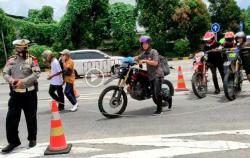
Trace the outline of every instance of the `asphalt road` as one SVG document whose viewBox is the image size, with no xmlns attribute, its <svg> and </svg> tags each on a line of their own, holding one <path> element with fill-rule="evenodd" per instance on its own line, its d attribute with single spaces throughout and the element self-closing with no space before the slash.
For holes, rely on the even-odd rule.
<svg viewBox="0 0 250 158">
<path fill-rule="evenodd" d="M 123 116 L 116 119 L 107 119 L 101 115 L 98 109 L 97 102 L 99 95 L 105 86 L 94 88 L 88 86 L 83 78 L 76 81 L 76 86 L 80 94 L 78 99 L 80 107 L 77 112 L 67 112 L 60 113 L 67 141 L 73 143 L 73 147 L 71 153 L 66 155 L 52 156 L 55 157 L 90 157 L 94 158 L 105 157 L 115 158 L 120 157 L 144 157 L 154 158 L 166 157 L 191 158 L 196 157 L 203 158 L 218 157 L 224 158 L 247 157 L 250 153 L 250 94 L 250 85 L 248 81 L 244 81 L 243 90 L 236 100 L 229 102 L 225 97 L 223 92 L 217 96 L 213 94 L 214 89 L 211 82 L 209 82 L 209 93 L 207 97 L 203 99 L 198 99 L 192 93 L 190 82 L 192 72 L 191 61 L 176 61 L 170 63 L 175 67 L 182 66 L 185 80 L 190 92 L 176 92 L 173 101 L 173 109 L 170 111 L 164 108 L 164 114 L 157 116 L 152 115 L 156 107 L 151 100 L 141 101 L 132 100 L 129 96 L 128 106 Z M 20 124 L 19 133 L 22 145 L 16 149 L 14 153 L 6 155 L 0 154 L 0 158 L 3 157 L 42 157 L 44 151 L 49 141 L 50 133 L 50 120 L 51 116 L 50 107 L 51 100 L 48 94 L 48 89 L 49 83 L 46 79 L 46 73 L 43 73 L 39 80 L 38 128 L 38 144 L 35 148 L 29 149 L 27 147 L 28 141 L 26 140 L 27 132 L 24 115 L 23 114 Z M 8 84 L 0 84 L 0 148 L 6 145 L 5 130 L 5 120 L 7 111 L 8 93 Z M 170 76 L 166 77 L 176 86 L 177 78 L 177 71 L 173 70 Z M 72 107 L 67 100 L 66 105 L 66 109 Z M 3 83 L 2 78 L 0 82 Z"/>
</svg>

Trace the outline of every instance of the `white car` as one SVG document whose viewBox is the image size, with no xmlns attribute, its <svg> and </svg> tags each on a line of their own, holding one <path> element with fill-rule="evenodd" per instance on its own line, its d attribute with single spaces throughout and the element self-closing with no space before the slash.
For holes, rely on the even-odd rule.
<svg viewBox="0 0 250 158">
<path fill-rule="evenodd" d="M 72 58 L 75 64 L 75 73 L 77 77 L 81 76 L 85 76 L 89 70 L 94 69 L 100 70 L 105 75 L 115 74 L 116 72 L 116 67 L 117 69 L 120 65 L 123 57 L 119 56 L 111 56 L 99 50 L 87 49 L 85 50 L 80 50 L 70 51 L 71 58 Z"/>
</svg>

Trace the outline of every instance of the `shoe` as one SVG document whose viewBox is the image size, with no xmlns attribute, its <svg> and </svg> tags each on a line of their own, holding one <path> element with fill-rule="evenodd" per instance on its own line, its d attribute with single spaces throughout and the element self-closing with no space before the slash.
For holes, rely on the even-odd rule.
<svg viewBox="0 0 250 158">
<path fill-rule="evenodd" d="M 214 93 L 215 94 L 219 94 L 220 93 L 220 89 L 216 89 Z"/>
<path fill-rule="evenodd" d="M 168 109 L 171 109 L 172 107 L 172 102 L 170 103 L 168 103 Z"/>
<path fill-rule="evenodd" d="M 154 113 L 154 115 L 159 115 L 163 113 L 162 110 L 156 110 Z"/>
<path fill-rule="evenodd" d="M 77 111 L 78 107 L 78 103 L 77 102 L 74 106 L 73 104 L 73 107 L 69 110 L 73 112 Z"/>
<path fill-rule="evenodd" d="M 36 146 L 36 140 L 30 140 L 29 143 L 29 147 L 31 148 Z"/>
<path fill-rule="evenodd" d="M 10 152 L 15 148 L 21 144 L 9 144 L 4 148 L 3 147 L 2 152 L 5 153 L 9 153 Z"/>
<path fill-rule="evenodd" d="M 66 109 L 62 108 L 58 108 L 59 111 L 64 111 Z"/>
</svg>

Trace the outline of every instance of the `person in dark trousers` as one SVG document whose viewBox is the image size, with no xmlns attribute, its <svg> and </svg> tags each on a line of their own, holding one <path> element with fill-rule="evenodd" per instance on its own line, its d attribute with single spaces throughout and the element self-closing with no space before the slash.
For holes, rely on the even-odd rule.
<svg viewBox="0 0 250 158">
<path fill-rule="evenodd" d="M 25 39 L 15 40 L 13 44 L 17 53 L 17 54 L 11 57 L 7 62 L 3 70 L 3 76 L 5 80 L 9 83 L 10 87 L 10 98 L 8 104 L 8 111 L 6 121 L 6 127 L 7 139 L 9 144 L 4 148 L 2 150 L 3 153 L 7 153 L 12 151 L 15 148 L 21 144 L 18 134 L 18 128 L 20 120 L 22 109 L 25 115 L 28 132 L 29 147 L 33 147 L 36 145 L 37 133 L 37 93 L 38 87 L 37 80 L 41 72 L 36 57 L 29 55 L 27 50 L 29 41 Z"/>
<path fill-rule="evenodd" d="M 235 40 L 240 51 L 240 56 L 242 61 L 243 69 L 244 69 L 247 76 L 248 81 L 250 81 L 250 46 L 248 42 L 247 44 L 247 40 L 246 35 L 244 32 L 237 32 L 235 36 Z"/>
<path fill-rule="evenodd" d="M 211 71 L 214 85 L 215 89 L 215 94 L 219 94 L 220 92 L 220 90 L 218 82 L 217 74 L 217 70 L 218 68 L 222 81 L 223 82 L 225 74 L 224 73 L 223 60 L 222 53 L 219 51 L 216 51 L 208 53 L 208 59 L 209 67 Z M 215 34 L 212 32 L 206 32 L 204 36 L 203 37 L 203 41 L 205 41 L 205 45 L 203 49 L 206 53 L 206 51 L 215 50 L 215 49 L 220 47 L 220 43 L 218 43 L 215 39 Z"/>
<path fill-rule="evenodd" d="M 43 52 L 42 55 L 45 65 L 46 65 L 51 67 L 51 70 L 49 74 L 47 79 L 50 80 L 50 84 L 49 91 L 50 96 L 59 103 L 58 109 L 59 111 L 63 111 L 64 109 L 64 101 L 63 86 L 64 80 L 63 82 L 62 71 L 61 66 L 58 60 L 54 57 L 53 53 L 49 50 L 47 50 Z M 55 93 L 56 92 L 58 93 Z"/>
<path fill-rule="evenodd" d="M 157 108 L 154 114 L 161 114 L 162 112 L 162 103 L 163 105 L 162 98 L 161 89 L 162 81 L 164 77 L 164 73 L 159 64 L 159 54 L 157 50 L 151 48 L 151 43 L 152 39 L 148 36 L 143 36 L 140 38 L 140 42 L 143 53 L 136 57 L 135 56 L 135 60 L 139 60 L 143 63 L 146 63 L 149 76 L 150 83 L 150 87 L 152 91 L 154 101 L 155 99 L 157 103 Z"/>
<path fill-rule="evenodd" d="M 63 72 L 65 84 L 65 88 L 64 92 L 66 96 L 72 105 L 74 106 L 69 110 L 73 112 L 77 111 L 78 107 L 78 103 L 74 93 L 74 83 L 75 79 L 74 68 L 74 62 L 71 58 L 70 55 L 70 51 L 66 49 L 60 53 L 62 57 L 61 56 L 61 60 L 63 64 Z"/>
</svg>

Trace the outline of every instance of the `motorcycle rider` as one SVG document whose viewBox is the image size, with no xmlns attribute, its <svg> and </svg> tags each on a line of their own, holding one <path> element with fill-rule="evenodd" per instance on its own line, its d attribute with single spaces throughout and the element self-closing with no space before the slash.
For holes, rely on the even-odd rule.
<svg viewBox="0 0 250 158">
<path fill-rule="evenodd" d="M 159 65 L 159 54 L 157 50 L 153 49 L 152 50 L 151 44 L 152 40 L 151 37 L 147 36 L 142 36 L 139 41 L 140 41 L 141 48 L 143 52 L 138 56 L 135 57 L 135 60 L 139 60 L 142 63 L 146 63 L 147 67 L 148 75 L 150 83 L 150 87 L 153 95 L 153 99 L 156 100 L 157 106 L 157 110 L 153 113 L 156 114 L 161 114 L 162 112 L 162 103 L 163 105 L 162 98 L 161 89 L 162 81 L 164 77 L 164 75 L 163 71 Z M 168 103 L 170 107 L 171 105 L 171 101 Z"/>
<path fill-rule="evenodd" d="M 224 44 L 223 45 L 224 48 L 232 48 L 236 47 L 236 44 L 234 38 L 234 33 L 232 32 L 226 32 L 224 36 L 225 40 Z"/>
<path fill-rule="evenodd" d="M 221 76 L 223 82 L 224 76 L 223 60 L 222 55 L 220 51 L 216 51 L 214 52 L 210 52 L 208 55 L 208 64 L 211 71 L 214 85 L 215 89 L 215 94 L 219 94 L 220 92 L 220 90 L 217 77 L 217 67 Z M 218 43 L 215 39 L 215 34 L 212 32 L 206 32 L 204 36 L 203 37 L 203 41 L 205 41 L 205 45 L 203 49 L 206 53 L 206 51 L 214 50 L 220 47 L 220 43 Z"/>
<path fill-rule="evenodd" d="M 235 34 L 235 40 L 237 44 L 237 47 L 242 50 L 240 50 L 240 54 L 244 70 L 245 70 L 247 77 L 247 78 L 250 82 L 250 51 L 249 53 L 250 47 L 249 48 L 248 46 L 249 50 L 245 50 L 241 49 L 244 48 L 248 47 L 246 45 L 246 36 L 244 32 L 239 32 Z"/>
</svg>

